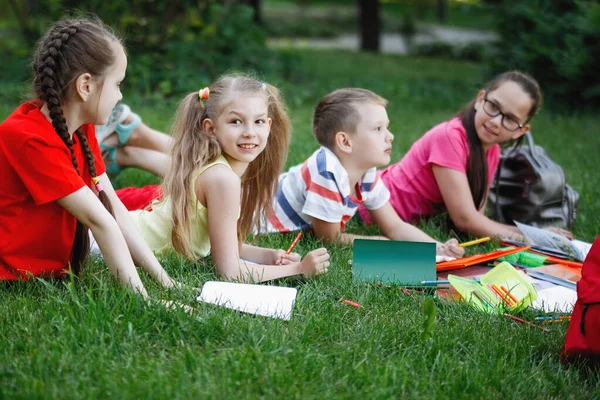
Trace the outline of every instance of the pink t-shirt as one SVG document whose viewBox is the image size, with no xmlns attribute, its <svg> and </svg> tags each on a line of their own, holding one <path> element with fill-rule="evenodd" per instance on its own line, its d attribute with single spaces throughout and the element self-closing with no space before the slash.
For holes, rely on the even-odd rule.
<svg viewBox="0 0 600 400">
<path fill-rule="evenodd" d="M 453 118 L 434 127 L 412 145 L 410 149 L 400 162 L 391 165 L 380 173 L 381 178 L 391 193 L 390 202 L 398 214 L 404 221 L 417 222 L 420 218 L 437 214 L 444 211 L 443 199 L 433 173 L 433 164 L 459 171 L 466 174 L 469 154 L 469 149 L 466 132 L 459 118 Z M 486 151 L 488 166 L 488 184 L 492 183 L 499 162 L 500 148 L 497 144 Z M 361 219 L 368 224 L 373 221 L 366 208 L 359 208 Z"/>
</svg>

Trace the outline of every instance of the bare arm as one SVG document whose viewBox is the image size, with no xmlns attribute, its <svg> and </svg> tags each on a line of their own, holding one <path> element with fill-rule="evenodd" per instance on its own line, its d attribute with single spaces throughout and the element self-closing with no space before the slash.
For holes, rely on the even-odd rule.
<svg viewBox="0 0 600 400">
<path fill-rule="evenodd" d="M 85 186 L 75 192 L 58 200 L 58 203 L 77 219 L 91 230 L 103 255 L 105 261 L 109 269 L 118 280 L 147 299 L 147 293 L 141 281 L 134 264 L 125 240 L 116 221 L 104 207 L 96 196 L 86 185 Z"/>
<path fill-rule="evenodd" d="M 436 243 L 437 254 L 446 255 L 454 257 L 462 257 L 464 254 L 464 249 L 458 246 L 458 243 L 454 238 L 445 243 L 442 243 L 432 238 L 418 228 L 402 220 L 397 214 L 390 203 L 388 201 L 384 206 L 376 210 L 369 210 L 375 222 L 380 228 L 383 234 L 388 238 L 394 240 L 414 241 L 425 242 L 432 242 Z"/>
<path fill-rule="evenodd" d="M 282 265 L 250 264 L 240 259 L 240 248 L 237 237 L 237 221 L 240 208 L 240 180 L 234 173 L 224 166 L 215 166 L 202 173 L 195 184 L 197 198 L 205 200 L 208 211 L 209 231 L 212 257 L 218 274 L 229 279 L 250 282 L 261 282 L 289 276 L 302 274 L 306 276 L 317 275 L 322 272 L 326 272 L 329 265 L 329 255 L 326 249 L 317 249 L 308 254 L 303 261 Z M 246 247 L 246 251 L 253 251 Z"/>
<path fill-rule="evenodd" d="M 163 268 L 139 232 L 133 219 L 116 194 L 106 174 L 101 174 L 100 179 L 105 191 L 111 202 L 116 220 L 128 246 L 131 255 L 136 264 L 152 275 L 159 282 L 165 287 L 172 287 L 174 282 Z"/>
<path fill-rule="evenodd" d="M 509 238 L 520 241 L 524 239 L 517 227 L 499 223 L 490 219 L 477 210 L 472 199 L 472 196 L 466 175 L 461 172 L 447 168 L 434 165 L 433 168 L 434 175 L 441 192 L 444 203 L 453 222 L 459 230 L 470 233 L 477 236 L 486 236 L 504 238 Z"/>
<path fill-rule="evenodd" d="M 369 211 L 374 221 L 380 228 L 383 234 L 388 238 L 394 240 L 429 242 L 440 243 L 416 227 L 403 221 L 397 214 L 389 202 L 388 201 L 385 205 L 378 209 Z"/>
<path fill-rule="evenodd" d="M 288 255 L 283 249 L 272 249 L 259 247 L 243 243 L 240 250 L 240 255 L 242 259 L 261 264 L 284 264 L 292 262 L 297 262 L 301 260 L 301 258 L 299 254 L 292 252 Z"/>
</svg>

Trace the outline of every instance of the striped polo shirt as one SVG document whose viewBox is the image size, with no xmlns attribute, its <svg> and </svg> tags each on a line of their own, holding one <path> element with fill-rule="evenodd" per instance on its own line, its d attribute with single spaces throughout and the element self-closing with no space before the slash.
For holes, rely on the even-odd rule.
<svg viewBox="0 0 600 400">
<path fill-rule="evenodd" d="M 376 168 L 372 168 L 366 171 L 361 180 L 356 184 L 354 195 L 350 189 L 349 177 L 347 172 L 334 153 L 325 147 L 321 147 L 317 150 L 302 164 L 293 167 L 286 173 L 280 175 L 277 195 L 274 200 L 273 212 L 269 217 L 266 226 L 268 232 L 285 232 L 310 229 L 312 217 L 331 223 L 340 223 L 341 229 L 345 230 L 345 225 L 355 214 L 359 205 L 374 210 L 383 206 L 389 201 L 390 193 L 378 176 Z"/>
</svg>

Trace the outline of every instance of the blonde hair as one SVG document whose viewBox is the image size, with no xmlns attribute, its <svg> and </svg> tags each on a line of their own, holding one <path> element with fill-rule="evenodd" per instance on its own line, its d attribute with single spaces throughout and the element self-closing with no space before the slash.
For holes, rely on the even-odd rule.
<svg viewBox="0 0 600 400">
<path fill-rule="evenodd" d="M 202 122 L 206 119 L 215 120 L 222 112 L 233 92 L 263 95 L 268 107 L 268 116 L 272 121 L 269 137 L 265 149 L 249 165 L 241 179 L 241 215 L 238 221 L 238 240 L 241 244 L 255 225 L 260 232 L 261 216 L 266 215 L 271 211 L 272 200 L 276 192 L 279 173 L 284 165 L 290 139 L 291 123 L 278 89 L 273 86 L 244 75 L 225 75 L 211 86 L 209 98 L 204 101 L 200 100 L 198 91 L 188 94 L 179 105 L 172 131 L 175 140 L 171 155 L 171 162 L 163 183 L 164 198 L 170 197 L 172 204 L 172 243 L 175 250 L 189 258 L 194 259 L 191 235 L 191 222 L 189 204 L 190 195 L 194 190 L 192 179 L 193 173 L 205 164 L 212 162 L 222 153 L 222 148 L 215 136 L 202 130 Z"/>
<path fill-rule="evenodd" d="M 342 88 L 334 91 L 323 97 L 320 101 L 315 110 L 313 120 L 313 133 L 319 144 L 333 150 L 336 132 L 344 132 L 352 134 L 356 132 L 356 128 L 360 121 L 360 116 L 356 108 L 356 104 L 371 103 L 387 107 L 387 100 L 371 91 L 359 88 Z"/>
</svg>

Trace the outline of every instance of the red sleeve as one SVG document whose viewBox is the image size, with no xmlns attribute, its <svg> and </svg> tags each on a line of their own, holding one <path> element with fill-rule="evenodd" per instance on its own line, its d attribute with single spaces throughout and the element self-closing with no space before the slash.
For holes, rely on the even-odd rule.
<svg viewBox="0 0 600 400">
<path fill-rule="evenodd" d="M 5 153 L 7 159 L 31 195 L 36 204 L 39 205 L 57 200 L 78 190 L 84 186 L 84 182 L 75 169 L 66 148 L 59 148 L 45 142 L 38 138 L 32 138 L 22 143 L 20 148 Z"/>
<path fill-rule="evenodd" d="M 468 144 L 459 129 L 448 126 L 438 130 L 429 135 L 429 155 L 427 161 L 430 164 L 434 164 L 462 172 L 466 174 L 468 158 Z"/>
</svg>

